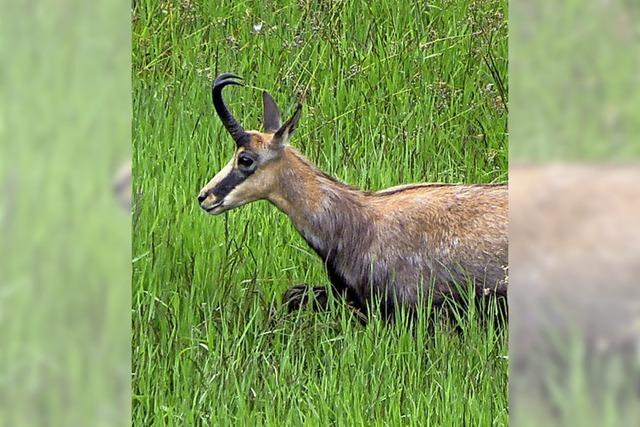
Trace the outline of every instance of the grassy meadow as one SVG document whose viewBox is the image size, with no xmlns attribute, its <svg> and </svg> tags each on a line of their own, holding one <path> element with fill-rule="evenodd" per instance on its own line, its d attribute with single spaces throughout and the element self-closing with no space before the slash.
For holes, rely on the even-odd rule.
<svg viewBox="0 0 640 427">
<path fill-rule="evenodd" d="M 374 190 L 398 184 L 426 181 L 480 183 L 507 181 L 507 14 L 504 0 L 442 0 L 434 2 L 343 1 L 162 1 L 138 0 L 133 2 L 133 163 L 134 167 L 132 337 L 133 425 L 368 425 L 490 426 L 507 424 L 507 338 L 489 325 L 479 326 L 472 311 L 457 319 L 463 334 L 441 323 L 428 330 L 420 321 L 412 333 L 400 323 L 386 327 L 376 316 L 364 327 L 337 301 L 328 313 L 301 312 L 289 315 L 280 305 L 281 294 L 295 283 L 328 284 L 323 265 L 281 212 L 266 202 L 258 202 L 217 217 L 204 215 L 195 199 L 199 190 L 229 159 L 235 146 L 215 115 L 210 99 L 210 81 L 221 71 L 243 75 L 248 86 L 225 89 L 225 100 L 246 129 L 261 126 L 261 89 L 270 91 L 287 117 L 298 99 L 305 97 L 303 115 L 292 143 L 324 171 L 353 185 Z"/>
</svg>

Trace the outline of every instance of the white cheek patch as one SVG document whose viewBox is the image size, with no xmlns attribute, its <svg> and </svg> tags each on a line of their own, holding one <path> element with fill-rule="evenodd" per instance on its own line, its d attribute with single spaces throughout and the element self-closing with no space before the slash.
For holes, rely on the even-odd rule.
<svg viewBox="0 0 640 427">
<path fill-rule="evenodd" d="M 253 201 L 267 197 L 269 185 L 271 177 L 267 163 L 271 158 L 261 154 L 262 158 L 261 164 L 257 168 L 263 168 L 268 170 L 255 170 L 256 173 L 243 173 L 236 166 L 236 156 L 227 163 L 210 181 L 204 188 L 202 192 L 210 197 L 214 198 L 215 202 L 221 202 L 224 207 L 231 208 L 240 206 Z"/>
<path fill-rule="evenodd" d="M 212 189 L 227 176 L 230 174 L 233 169 L 234 163 L 234 158 L 232 158 L 213 178 L 209 181 L 203 189 L 204 192 L 210 191 Z"/>
<path fill-rule="evenodd" d="M 224 199 L 226 205 L 236 206 L 247 203 L 254 200 L 247 197 L 251 192 L 253 185 L 245 180 L 230 191 Z"/>
</svg>

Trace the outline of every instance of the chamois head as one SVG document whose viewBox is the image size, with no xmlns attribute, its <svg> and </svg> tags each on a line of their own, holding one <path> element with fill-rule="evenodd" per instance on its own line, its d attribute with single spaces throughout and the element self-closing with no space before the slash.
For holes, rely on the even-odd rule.
<svg viewBox="0 0 640 427">
<path fill-rule="evenodd" d="M 212 85 L 212 98 L 214 107 L 220 119 L 237 145 L 234 155 L 224 168 L 217 173 L 204 187 L 197 197 L 202 209 L 211 214 L 218 214 L 256 200 L 267 198 L 273 189 L 276 182 L 285 145 L 295 130 L 301 113 L 302 105 L 298 105 L 293 115 L 286 123 L 282 124 L 279 110 L 274 100 L 267 92 L 263 92 L 263 102 L 264 110 L 263 119 L 264 127 L 263 132 L 255 131 L 247 131 L 237 122 L 224 103 L 222 96 L 222 89 L 229 85 L 242 85 L 238 76 L 228 73 L 217 76 Z"/>
</svg>

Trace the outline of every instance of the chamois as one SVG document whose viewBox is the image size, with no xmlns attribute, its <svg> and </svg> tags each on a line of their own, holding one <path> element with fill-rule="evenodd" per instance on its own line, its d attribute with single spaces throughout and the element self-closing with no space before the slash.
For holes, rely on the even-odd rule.
<svg viewBox="0 0 640 427">
<path fill-rule="evenodd" d="M 343 183 L 320 171 L 288 143 L 298 124 L 302 107 L 299 103 L 292 117 L 282 125 L 277 104 L 267 92 L 263 92 L 263 131 L 245 131 L 229 111 L 222 98 L 222 89 L 229 85 L 243 85 L 239 76 L 227 73 L 217 77 L 212 84 L 213 105 L 223 125 L 236 143 L 235 155 L 204 187 L 198 195 L 199 204 L 207 213 L 216 215 L 257 200 L 266 199 L 287 215 L 303 238 L 324 262 L 333 292 L 364 313 L 374 301 L 380 301 L 383 316 L 392 317 L 396 304 L 414 310 L 421 295 L 430 295 L 433 305 L 439 305 L 448 297 L 460 297 L 458 284 L 472 284 L 477 297 L 492 295 L 506 298 L 508 251 L 507 239 L 508 217 L 507 185 L 501 184 L 480 185 L 414 184 L 399 186 L 375 192 L 363 191 Z M 313 288 L 316 295 L 322 297 L 323 288 Z"/>
</svg>

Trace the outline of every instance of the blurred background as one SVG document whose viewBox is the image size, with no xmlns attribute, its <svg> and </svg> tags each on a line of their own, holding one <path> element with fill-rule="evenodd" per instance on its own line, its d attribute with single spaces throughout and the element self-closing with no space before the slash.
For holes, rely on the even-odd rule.
<svg viewBox="0 0 640 427">
<path fill-rule="evenodd" d="M 2 62 L 0 84 L 0 367 L 0 426 L 94 426 L 123 425 L 129 421 L 130 393 L 130 290 L 131 261 L 130 214 L 113 192 L 115 174 L 131 156 L 130 5 L 108 1 L 46 1 L 2 2 L 0 21 Z"/>
<path fill-rule="evenodd" d="M 515 425 L 557 425 L 604 426 L 637 425 L 640 421 L 640 288 L 637 277 L 640 270 L 640 168 L 637 163 L 640 152 L 640 48 L 639 3 L 623 1 L 510 2 L 510 173 L 510 421 Z"/>
</svg>

